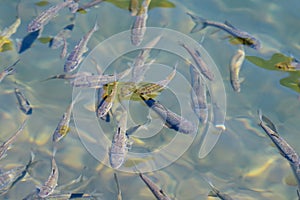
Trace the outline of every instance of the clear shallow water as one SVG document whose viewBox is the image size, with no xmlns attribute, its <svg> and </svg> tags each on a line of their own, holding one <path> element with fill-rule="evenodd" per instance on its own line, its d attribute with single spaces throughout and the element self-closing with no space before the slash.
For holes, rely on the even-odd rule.
<svg viewBox="0 0 300 200">
<path fill-rule="evenodd" d="M 225 33 L 209 27 L 198 33 L 188 34 L 194 24 L 186 12 L 191 12 L 205 18 L 222 22 L 226 20 L 235 26 L 247 31 L 262 40 L 263 48 L 258 52 L 245 46 L 246 55 L 269 59 L 275 51 L 287 55 L 292 54 L 298 59 L 299 43 L 299 3 L 295 1 L 286 2 L 262 1 L 198 1 L 194 0 L 189 2 L 173 1 L 175 8 L 154 8 L 149 11 L 148 26 L 165 27 L 181 32 L 198 41 L 205 35 L 202 45 L 208 52 L 216 64 L 222 76 L 227 97 L 226 130 L 211 153 L 203 159 L 198 159 L 200 132 L 193 144 L 181 157 L 166 168 L 147 174 L 174 199 L 207 199 L 207 194 L 210 189 L 207 183 L 201 179 L 201 174 L 205 174 L 216 186 L 236 199 L 296 199 L 296 187 L 287 185 L 284 180 L 292 173 L 288 164 L 271 144 L 270 140 L 258 126 L 258 117 L 256 112 L 259 107 L 277 126 L 281 135 L 300 153 L 299 140 L 299 106 L 298 93 L 287 87 L 282 86 L 278 81 L 288 76 L 288 72 L 267 70 L 257 66 L 247 60 L 243 64 L 240 76 L 245 78 L 239 94 L 233 92 L 229 80 L 229 62 L 237 47 L 229 43 Z M 1 83 L 0 108 L 1 140 L 5 141 L 19 126 L 24 118 L 17 106 L 13 90 L 16 85 L 22 89 L 34 108 L 33 113 L 23 133 L 16 142 L 6 158 L 1 160 L 1 164 L 6 168 L 27 163 L 31 149 L 35 152 L 38 163 L 32 168 L 32 177 L 42 183 L 48 178 L 51 163 L 50 158 L 52 151 L 52 134 L 56 127 L 72 96 L 72 87 L 62 80 L 40 81 L 52 75 L 62 73 L 64 61 L 59 58 L 60 51 L 50 49 L 47 45 L 36 41 L 30 49 L 18 56 L 17 49 L 0 53 L 1 70 L 20 57 L 21 61 L 17 66 L 17 73 L 7 78 Z M 79 140 L 73 122 L 71 132 L 59 143 L 56 158 L 60 173 L 58 185 L 63 185 L 83 174 L 87 182 L 80 183 L 81 188 L 67 190 L 70 191 L 93 192 L 102 193 L 102 199 L 116 199 L 117 192 L 112 169 L 103 165 L 89 153 Z M 129 29 L 134 19 L 126 9 L 121 9 L 105 1 L 96 8 L 91 8 L 87 14 L 77 14 L 75 25 L 69 44 L 69 50 L 93 26 L 97 17 L 100 28 L 93 36 L 88 45 L 90 50 L 110 36 Z M 137 175 L 123 172 L 118 173 L 124 199 L 154 199 L 152 195 Z M 12 38 L 16 45 L 16 38 L 23 38 L 26 34 L 26 27 L 36 14 L 47 7 L 34 6 L 35 1 L 21 1 L 20 8 L 21 25 Z M 53 36 L 71 21 L 72 16 L 66 8 L 43 29 L 42 37 Z M 0 12 L 0 29 L 7 27 L 15 21 L 17 1 L 1 1 Z M 36 184 L 29 178 L 24 182 L 18 182 L 2 199 L 21 199 L 31 192 Z M 161 136 L 156 136 L 155 140 L 145 139 L 145 144 L 135 141 L 135 148 L 143 150 L 173 139 L 170 135 L 175 132 L 164 129 Z M 172 100 L 172 95 L 165 90 L 159 98 L 168 108 L 178 112 L 177 103 Z M 158 53 L 158 60 L 171 66 L 175 65 L 174 58 L 163 53 Z M 189 78 L 187 68 L 179 67 L 177 71 Z M 265 165 L 265 169 L 259 173 L 251 173 Z M 94 105 L 92 101 L 86 103 L 88 108 Z M 120 63 L 125 64 L 130 61 L 121 59 Z M 60 1 L 50 1 L 54 4 Z M 107 137 L 112 137 L 108 132 Z"/>
</svg>

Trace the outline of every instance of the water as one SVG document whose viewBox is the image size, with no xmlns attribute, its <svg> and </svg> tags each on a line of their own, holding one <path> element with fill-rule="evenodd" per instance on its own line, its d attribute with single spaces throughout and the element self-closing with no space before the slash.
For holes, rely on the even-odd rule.
<svg viewBox="0 0 300 200">
<path fill-rule="evenodd" d="M 196 139 L 179 136 L 185 142 L 195 141 L 179 158 L 169 163 L 170 165 L 147 175 L 174 199 L 208 199 L 209 186 L 200 176 L 207 176 L 219 189 L 237 199 L 296 199 L 296 186 L 288 185 L 286 180 L 292 173 L 288 163 L 278 152 L 258 125 L 257 109 L 261 109 L 277 126 L 279 132 L 297 152 L 300 152 L 299 141 L 299 101 L 297 91 L 294 86 L 287 87 L 280 84 L 280 80 L 289 76 L 299 79 L 299 73 L 264 69 L 245 59 L 240 75 L 244 80 L 241 85 L 241 93 L 235 93 L 230 85 L 228 68 L 231 58 L 238 47 L 229 43 L 225 32 L 209 27 L 197 33 L 189 34 L 195 23 L 185 13 L 190 12 L 208 19 L 222 22 L 226 20 L 235 26 L 256 36 L 262 41 L 263 48 L 259 51 L 245 47 L 246 56 L 255 56 L 268 60 L 275 53 L 281 53 L 288 56 L 292 55 L 298 58 L 299 44 L 299 12 L 300 4 L 294 0 L 289 2 L 259 1 L 204 1 L 191 0 L 187 2 L 173 0 L 174 8 L 157 7 L 150 9 L 147 24 L 153 27 L 164 27 L 178 31 L 198 41 L 204 40 L 201 44 L 210 55 L 222 76 L 227 98 L 226 130 L 222 134 L 214 149 L 203 159 L 198 159 L 199 143 L 206 128 L 201 126 Z M 73 88 L 63 80 L 40 81 L 46 78 L 63 72 L 64 61 L 59 58 L 60 50 L 52 50 L 46 44 L 36 41 L 30 48 L 19 56 L 15 46 L 11 51 L 0 52 L 1 70 L 20 58 L 20 62 L 16 67 L 18 72 L 1 82 L 0 109 L 1 140 L 5 141 L 19 126 L 25 117 L 17 107 L 13 87 L 19 87 L 26 95 L 33 107 L 33 112 L 23 133 L 8 152 L 7 157 L 1 160 L 1 166 L 6 169 L 27 163 L 31 150 L 35 153 L 38 163 L 31 168 L 31 176 L 25 177 L 25 181 L 17 183 L 2 199 L 22 199 L 34 189 L 36 185 L 42 184 L 50 174 L 52 147 L 52 135 L 60 118 L 71 100 Z M 89 153 L 78 137 L 75 125 L 71 121 L 71 132 L 59 143 L 56 158 L 60 174 L 58 185 L 63 185 L 83 174 L 84 180 L 64 190 L 73 192 L 102 193 L 101 199 L 116 199 L 117 191 L 113 176 L 114 170 L 102 164 Z M 91 9 L 85 14 L 76 14 L 75 27 L 68 42 L 69 51 L 85 33 L 93 27 L 97 18 L 100 27 L 88 44 L 90 50 L 112 35 L 129 30 L 134 20 L 127 9 L 122 9 L 109 2 L 120 2 L 111 0 Z M 147 152 L 162 148 L 172 140 L 175 132 L 163 127 L 159 119 L 139 102 L 130 102 L 132 123 L 144 123 L 149 113 L 154 123 L 158 123 L 162 129 L 161 133 L 147 138 L 133 138 L 132 152 Z M 122 171 L 118 173 L 123 199 L 153 199 L 153 196 L 137 175 Z M 36 1 L 20 1 L 19 12 L 22 22 L 12 39 L 16 46 L 16 39 L 25 37 L 27 25 L 36 15 L 49 6 L 41 7 L 35 6 Z M 185 112 L 191 108 L 188 100 L 179 108 L 180 103 L 175 97 L 189 96 L 189 92 L 177 92 L 167 89 L 156 99 L 176 113 Z M 157 82 L 171 72 L 177 58 L 168 52 L 160 51 L 151 54 L 167 67 L 159 73 L 150 70 L 147 78 Z M 41 37 L 53 36 L 65 26 L 71 23 L 72 14 L 65 8 L 60 14 L 45 27 Z M 15 21 L 17 1 L 2 0 L 0 8 L 0 26 L 3 30 Z M 134 51 L 115 60 L 107 72 L 113 73 L 115 68 L 119 72 L 123 71 L 138 53 Z M 106 140 L 110 142 L 116 125 L 93 122 L 104 127 Z M 176 77 L 185 77 L 189 81 L 189 71 L 181 58 Z M 81 126 L 77 129 L 85 134 L 86 138 L 97 147 L 96 139 L 87 137 L 98 133 L 83 131 Z M 93 101 L 81 100 L 78 105 L 82 105 L 89 109 L 94 107 Z M 113 45 L 106 49 L 115 52 L 128 47 Z M 124 163 L 124 168 L 133 168 L 133 161 Z M 170 87 L 176 88 L 181 79 L 175 79 Z M 140 158 L 133 160 L 138 164 L 146 161 Z M 159 1 L 152 0 L 151 5 L 156 6 Z M 60 2 L 51 0 L 51 5 Z M 85 118 L 85 123 L 93 123 Z M 148 132 L 142 129 L 144 136 Z M 254 173 L 258 168 L 262 171 Z M 159 159 L 170 159 L 163 157 Z"/>
</svg>

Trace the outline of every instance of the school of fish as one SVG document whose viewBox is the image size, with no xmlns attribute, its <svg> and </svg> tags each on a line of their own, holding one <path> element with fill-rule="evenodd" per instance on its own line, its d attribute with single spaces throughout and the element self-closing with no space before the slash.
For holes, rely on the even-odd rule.
<svg viewBox="0 0 300 200">
<path fill-rule="evenodd" d="M 146 73 L 157 60 L 151 56 L 152 51 L 164 36 L 158 36 L 140 49 L 138 54 L 123 72 L 106 73 L 95 61 L 97 73 L 77 71 L 92 43 L 93 37 L 98 37 L 97 33 L 106 29 L 101 26 L 101 17 L 97 16 L 94 24 L 76 43 L 71 50 L 68 50 L 76 20 L 78 13 L 88 12 L 92 8 L 106 0 L 95 0 L 85 4 L 77 0 L 64 0 L 34 14 L 27 26 L 27 35 L 17 45 L 19 55 L 31 48 L 36 39 L 42 39 L 41 35 L 45 27 L 67 8 L 73 16 L 70 24 L 64 25 L 62 29 L 53 36 L 49 37 L 49 48 L 55 50 L 61 47 L 60 59 L 66 59 L 61 67 L 62 73 L 45 79 L 39 83 L 64 79 L 72 88 L 95 89 L 96 101 L 93 110 L 94 114 L 101 122 L 111 125 L 111 142 L 107 151 L 108 162 L 113 171 L 113 175 L 109 178 L 115 180 L 117 190 L 115 199 L 121 200 L 126 192 L 121 190 L 127 183 L 123 179 L 123 174 L 116 172 L 130 163 L 129 153 L 136 144 L 131 138 L 133 134 L 138 134 L 140 128 L 149 122 L 132 127 L 128 127 L 130 114 L 123 102 L 129 100 L 141 102 L 144 107 L 153 111 L 164 124 L 164 129 L 187 137 L 198 134 L 199 127 L 180 113 L 175 112 L 169 105 L 165 105 L 159 97 L 162 92 L 168 89 L 169 84 L 174 80 L 180 67 L 189 67 L 191 89 L 189 94 L 190 100 L 185 106 L 191 106 L 201 127 L 211 123 L 217 128 L 225 130 L 225 124 L 213 123 L 210 112 L 218 112 L 218 105 L 214 104 L 208 90 L 208 83 L 215 81 L 216 75 L 209 64 L 205 60 L 199 49 L 195 49 L 179 39 L 173 43 L 185 51 L 190 57 L 185 59 L 186 63 L 178 61 L 174 64 L 169 63 L 169 68 L 174 65 L 173 69 L 164 79 L 154 82 L 148 82 L 144 81 Z M 17 185 L 32 182 L 36 185 L 24 195 L 23 199 L 31 200 L 42 199 L 103 199 L 99 192 L 71 191 L 62 189 L 63 175 L 60 169 L 61 162 L 56 155 L 64 150 L 61 146 L 68 137 L 72 137 L 73 127 L 72 113 L 76 103 L 80 101 L 79 93 L 75 98 L 71 100 L 61 116 L 56 116 L 57 124 L 53 129 L 51 140 L 52 144 L 51 154 L 47 160 L 49 175 L 40 180 L 30 173 L 41 160 L 35 159 L 35 148 L 30 153 L 30 159 L 24 164 L 12 168 L 7 162 L 8 169 L 0 167 L 0 198 L 9 199 L 6 195 Z M 10 76 L 18 75 L 18 66 L 25 62 L 20 57 L 0 71 L 0 85 L 11 82 L 19 110 L 23 120 L 18 126 L 17 130 L 11 130 L 10 137 L 0 137 L 4 141 L 0 147 L 0 158 L 3 162 L 11 152 L 14 145 L 18 145 L 19 139 L 30 133 L 28 124 L 33 122 L 32 116 L 38 114 L 38 107 L 30 103 L 34 98 L 32 92 L 17 81 L 11 81 Z M 242 80 L 239 75 L 245 60 L 245 49 L 249 47 L 260 52 L 262 44 L 259 38 L 243 30 L 239 29 L 227 22 L 223 23 L 206 19 L 191 12 L 185 14 L 192 19 L 190 22 L 195 24 L 189 33 L 194 34 L 209 26 L 222 30 L 231 36 L 241 41 L 229 64 L 229 75 L 230 83 L 234 92 L 241 93 L 241 86 Z M 300 199 L 300 157 L 296 151 L 279 133 L 274 123 L 258 110 L 259 125 L 274 144 L 280 153 L 288 163 L 297 183 L 294 196 Z M 129 0 L 127 7 L 133 20 L 131 31 L 131 45 L 138 46 L 142 44 L 147 30 L 147 22 L 150 10 L 154 0 Z M 157 200 L 184 199 L 184 197 L 175 197 L 166 185 L 159 183 L 159 178 L 152 178 L 135 168 L 135 172 L 131 176 L 139 177 Z M 11 25 L 0 32 L 0 51 L 13 40 L 13 35 L 17 32 L 22 20 L 19 11 L 20 0 L 17 7 L 18 14 L 16 20 Z M 198 178 L 203 179 L 211 189 L 205 196 L 228 200 L 236 199 L 215 187 L 210 178 L 201 174 Z M 299 62 L 295 59 L 289 63 L 278 63 L 274 66 L 281 69 L 297 69 Z M 81 183 L 81 179 L 75 179 L 71 184 Z"/>
</svg>

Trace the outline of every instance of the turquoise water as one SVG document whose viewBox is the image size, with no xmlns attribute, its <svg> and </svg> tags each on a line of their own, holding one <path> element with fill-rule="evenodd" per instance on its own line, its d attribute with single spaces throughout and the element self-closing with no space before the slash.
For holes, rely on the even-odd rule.
<svg viewBox="0 0 300 200">
<path fill-rule="evenodd" d="M 229 73 L 229 62 L 239 46 L 229 43 L 228 34 L 210 26 L 197 33 L 190 33 L 194 23 L 185 12 L 190 12 L 208 19 L 221 22 L 228 21 L 235 26 L 252 34 L 262 41 L 263 48 L 258 51 L 245 46 L 246 56 L 254 56 L 268 60 L 275 52 L 298 58 L 299 44 L 299 3 L 295 1 L 284 2 L 278 1 L 199 1 L 195 0 L 185 1 L 169 1 L 176 7 L 168 8 L 156 6 L 159 1 L 152 0 L 147 23 L 148 27 L 164 27 L 180 32 L 200 42 L 210 55 L 222 76 L 227 100 L 225 129 L 213 150 L 203 159 L 198 158 L 200 143 L 206 128 L 200 125 L 197 138 L 180 136 L 184 142 L 194 141 L 190 147 L 177 159 L 164 168 L 146 174 L 156 183 L 173 199 L 214 199 L 206 196 L 211 188 L 200 176 L 206 176 L 222 191 L 237 199 L 297 199 L 296 188 L 292 183 L 287 183 L 292 173 L 288 163 L 281 155 L 258 125 L 257 109 L 261 109 L 277 126 L 279 132 L 296 151 L 300 153 L 299 140 L 299 95 L 292 82 L 286 85 L 280 84 L 281 79 L 292 76 L 294 81 L 299 78 L 298 72 L 289 72 L 267 69 L 246 59 L 239 74 L 244 80 L 241 85 L 241 92 L 236 94 L 231 87 Z M 30 156 L 30 151 L 34 152 L 37 162 L 30 171 L 30 175 L 26 177 L 0 198 L 5 199 L 22 199 L 48 178 L 51 166 L 52 144 L 52 135 L 62 115 L 71 101 L 73 88 L 67 81 L 59 80 L 41 81 L 50 76 L 62 73 L 65 59 L 60 59 L 60 49 L 54 50 L 37 40 L 29 49 L 19 55 L 17 48 L 17 39 L 25 38 L 28 24 L 39 12 L 61 1 L 51 1 L 49 6 L 41 7 L 35 5 L 36 1 L 22 1 L 19 6 L 19 15 L 22 22 L 16 33 L 11 38 L 14 45 L 12 50 L 0 53 L 1 70 L 20 58 L 16 73 L 0 83 L 0 109 L 1 141 L 4 141 L 17 130 L 26 116 L 18 109 L 14 92 L 15 87 L 21 88 L 33 107 L 33 112 L 24 131 L 9 151 L 7 157 L 0 161 L 4 169 L 26 164 Z M 72 192 L 101 193 L 100 199 L 117 199 L 117 189 L 113 176 L 114 170 L 104 165 L 89 152 L 76 132 L 86 135 L 86 140 L 97 147 L 98 133 L 75 125 L 72 119 L 70 133 L 59 143 L 55 158 L 59 169 L 58 187 L 67 184 L 83 173 L 83 181 L 63 190 L 59 193 Z M 89 8 L 86 14 L 76 14 L 75 26 L 68 41 L 68 52 L 82 36 L 94 26 L 96 18 L 100 27 L 88 43 L 89 51 L 113 35 L 130 29 L 134 20 L 127 9 L 118 7 L 120 0 L 100 3 L 96 8 Z M 161 71 L 149 70 L 148 81 L 159 81 L 169 74 L 177 59 L 180 61 L 176 76 L 170 88 L 182 87 L 180 80 L 181 76 L 189 80 L 189 68 L 185 66 L 184 60 L 164 51 L 158 51 L 151 54 L 158 61 L 168 66 Z M 155 199 L 152 194 L 136 174 L 126 172 L 124 167 L 118 174 L 123 199 Z M 149 138 L 133 139 L 131 152 L 148 152 L 160 148 L 172 140 L 175 131 L 163 128 L 160 133 L 151 137 L 141 128 L 140 133 Z M 175 96 L 190 96 L 189 87 L 177 93 L 168 88 L 156 99 L 173 111 L 179 113 L 181 108 L 185 113 L 191 106 L 187 99 L 183 105 Z M 40 37 L 54 36 L 65 26 L 71 23 L 73 16 L 67 9 L 63 9 L 58 16 L 45 26 Z M 15 22 L 17 1 L 2 0 L 0 8 L 0 24 L 1 30 Z M 130 112 L 132 120 L 128 125 L 143 123 L 147 118 L 149 110 L 139 102 L 130 102 Z M 113 73 L 115 68 L 119 73 L 126 68 L 127 62 L 132 62 L 138 51 L 119 56 L 106 72 Z M 97 121 L 105 131 L 105 135 L 110 142 L 116 125 Z M 77 109 L 90 110 L 94 108 L 93 99 L 79 101 Z M 106 49 L 114 52 L 128 47 L 114 43 Z M 143 159 L 131 159 L 123 165 L 128 168 L 133 166 L 132 161 L 143 163 Z M 162 125 L 155 114 L 149 113 L 153 121 Z M 86 115 L 85 123 L 92 123 Z M 99 58 L 106 53 L 99 52 Z M 80 0 L 80 5 L 88 2 Z M 92 134 L 95 138 L 88 139 Z"/>
</svg>

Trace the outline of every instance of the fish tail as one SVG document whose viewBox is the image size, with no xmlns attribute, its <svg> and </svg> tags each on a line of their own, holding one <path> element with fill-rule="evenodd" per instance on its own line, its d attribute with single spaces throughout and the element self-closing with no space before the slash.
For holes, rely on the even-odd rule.
<svg viewBox="0 0 300 200">
<path fill-rule="evenodd" d="M 258 109 L 257 112 L 258 112 L 259 120 L 260 120 L 259 124 L 262 124 L 263 122 L 262 116 L 262 112 L 261 109 Z"/>
<path fill-rule="evenodd" d="M 57 151 L 57 148 L 56 143 L 53 147 L 52 158 L 54 159 L 55 156 Z"/>
<path fill-rule="evenodd" d="M 196 23 L 194 27 L 192 28 L 191 33 L 194 33 L 199 31 L 203 29 L 207 26 L 207 20 L 198 16 L 194 15 L 190 13 L 186 13 L 192 18 L 192 20 Z"/>
</svg>

